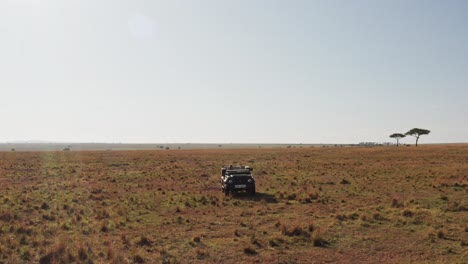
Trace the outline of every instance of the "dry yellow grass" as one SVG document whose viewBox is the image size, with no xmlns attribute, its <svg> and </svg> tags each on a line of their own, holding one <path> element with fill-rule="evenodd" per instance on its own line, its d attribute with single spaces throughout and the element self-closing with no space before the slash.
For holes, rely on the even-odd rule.
<svg viewBox="0 0 468 264">
<path fill-rule="evenodd" d="M 207 263 L 233 263 L 388 262 L 392 263 L 413 262 L 468 262 L 468 144 L 435 146 L 356 148 L 301 148 L 279 149 L 133 151 L 81 152 L 0 152 L 0 263 Z M 219 169 L 223 164 L 251 164 L 256 178 L 258 195 L 253 198 L 241 194 L 227 198 L 220 192 Z"/>
</svg>

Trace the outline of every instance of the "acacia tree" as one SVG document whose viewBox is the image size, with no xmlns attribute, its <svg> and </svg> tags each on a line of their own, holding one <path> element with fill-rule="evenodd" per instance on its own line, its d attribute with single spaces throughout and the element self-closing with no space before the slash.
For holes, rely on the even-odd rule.
<svg viewBox="0 0 468 264">
<path fill-rule="evenodd" d="M 388 137 L 396 139 L 397 144 L 397 148 L 399 145 L 399 141 L 400 139 L 405 137 L 405 135 L 400 133 L 395 133 L 391 135 Z"/>
<path fill-rule="evenodd" d="M 418 144 L 419 137 L 423 135 L 428 135 L 430 132 L 430 130 L 418 128 L 414 128 L 405 133 L 405 135 L 410 135 L 415 137 L 416 139 L 416 148 Z"/>
</svg>

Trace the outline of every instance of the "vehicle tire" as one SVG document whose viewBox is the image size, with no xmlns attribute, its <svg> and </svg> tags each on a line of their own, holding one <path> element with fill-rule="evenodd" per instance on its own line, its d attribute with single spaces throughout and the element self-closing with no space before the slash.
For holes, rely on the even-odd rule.
<svg viewBox="0 0 468 264">
<path fill-rule="evenodd" d="M 226 196 L 230 195 L 229 194 L 229 189 L 227 188 L 226 187 L 223 191 Z"/>
<path fill-rule="evenodd" d="M 256 192 L 255 188 L 254 188 L 250 190 L 249 194 L 252 196 L 254 196 Z"/>
</svg>

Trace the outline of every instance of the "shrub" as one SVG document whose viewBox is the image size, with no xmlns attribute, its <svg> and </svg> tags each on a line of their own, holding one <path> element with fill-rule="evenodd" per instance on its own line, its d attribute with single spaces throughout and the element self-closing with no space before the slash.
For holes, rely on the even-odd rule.
<svg viewBox="0 0 468 264">
<path fill-rule="evenodd" d="M 393 198 L 391 207 L 396 208 L 404 207 L 403 206 L 403 204 L 396 199 L 394 199 Z"/>
<path fill-rule="evenodd" d="M 151 246 L 152 244 L 152 243 L 146 236 L 142 236 L 141 235 L 140 240 L 137 244 L 140 246 Z"/>
<path fill-rule="evenodd" d="M 256 255 L 259 253 L 256 250 L 250 247 L 245 247 L 244 250 L 244 254 L 249 255 Z"/>
<path fill-rule="evenodd" d="M 0 221 L 9 222 L 13 219 L 13 215 L 10 213 L 4 213 L 0 215 Z"/>
<path fill-rule="evenodd" d="M 315 200 L 318 199 L 319 195 L 318 193 L 309 193 L 308 195 L 311 200 Z"/>
<path fill-rule="evenodd" d="M 440 239 L 445 239 L 446 237 L 443 231 L 441 230 L 437 233 L 437 237 Z"/>
<path fill-rule="evenodd" d="M 313 238 L 313 245 L 316 247 L 325 247 L 329 245 L 329 243 L 320 236 L 317 236 Z"/>
<path fill-rule="evenodd" d="M 280 228 L 280 231 L 282 235 L 291 236 L 289 237 L 296 236 L 309 236 L 309 233 L 305 230 L 302 229 L 302 227 L 298 226 L 293 227 L 290 231 L 283 223 Z"/>
<path fill-rule="evenodd" d="M 200 260 L 203 259 L 207 258 L 209 255 L 210 254 L 206 251 L 199 248 L 197 248 L 196 251 L 196 258 Z"/>
<path fill-rule="evenodd" d="M 30 250 L 26 247 L 22 247 L 20 250 L 20 255 L 22 260 L 27 261 L 31 261 L 32 255 L 31 250 Z"/>
<path fill-rule="evenodd" d="M 413 212 L 409 210 L 404 210 L 406 211 L 403 211 L 402 215 L 405 217 L 413 217 L 414 213 Z"/>
<path fill-rule="evenodd" d="M 143 257 L 138 254 L 137 254 L 132 257 L 135 264 L 136 263 L 144 263 L 145 261 Z"/>
<path fill-rule="evenodd" d="M 50 214 L 51 215 L 47 214 L 45 214 L 41 217 L 45 220 L 50 221 L 54 221 L 56 220 L 55 216 Z"/>
<path fill-rule="evenodd" d="M 351 182 L 350 181 L 346 179 L 341 179 L 343 180 L 339 183 L 342 184 L 351 184 Z"/>
<path fill-rule="evenodd" d="M 337 214 L 336 217 L 337 220 L 342 221 L 343 221 L 347 219 L 346 215 L 342 214 L 343 215 Z"/>
<path fill-rule="evenodd" d="M 83 261 L 87 259 L 88 258 L 88 254 L 84 247 L 82 246 L 81 245 L 78 251 L 78 256 L 81 261 Z"/>
<path fill-rule="evenodd" d="M 269 239 L 269 244 L 271 247 L 275 247 L 279 246 L 279 245 L 275 239 L 271 239 L 270 241 Z"/>
<path fill-rule="evenodd" d="M 45 202 L 43 202 L 41 206 L 41 209 L 46 210 L 50 209 L 50 206 Z"/>
<path fill-rule="evenodd" d="M 48 264 L 53 262 L 51 261 L 54 261 L 60 263 L 64 263 L 69 261 L 66 261 L 65 246 L 63 243 L 60 243 L 54 247 L 51 252 L 50 252 L 46 255 L 40 258 L 39 261 L 40 264 Z"/>
</svg>

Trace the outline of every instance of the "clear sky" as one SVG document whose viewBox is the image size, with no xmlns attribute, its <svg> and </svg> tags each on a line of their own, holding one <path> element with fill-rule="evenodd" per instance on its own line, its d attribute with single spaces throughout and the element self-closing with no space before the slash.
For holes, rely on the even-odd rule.
<svg viewBox="0 0 468 264">
<path fill-rule="evenodd" d="M 44 0 L 1 0 L 0 5 L 0 142 L 36 139 L 54 141 L 95 142 L 264 143 L 355 143 L 363 141 L 392 141 L 388 136 L 395 132 L 405 132 L 414 127 L 426 128 L 433 132 L 421 138 L 420 143 L 468 142 L 468 1 L 406 1 L 346 1 L 202 0 L 198 1 Z M 413 142 L 414 138 L 406 138 L 403 142 Z"/>
</svg>

